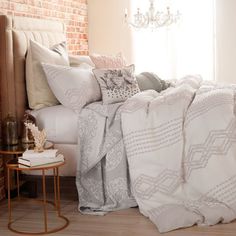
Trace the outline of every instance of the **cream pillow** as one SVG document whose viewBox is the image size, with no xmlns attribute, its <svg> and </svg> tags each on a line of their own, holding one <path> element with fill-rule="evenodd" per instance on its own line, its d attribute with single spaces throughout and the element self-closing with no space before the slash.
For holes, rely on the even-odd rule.
<svg viewBox="0 0 236 236">
<path fill-rule="evenodd" d="M 26 59 L 26 84 L 29 107 L 32 109 L 39 109 L 44 107 L 51 106 L 59 104 L 58 100 L 56 98 L 49 87 L 45 74 L 43 71 L 41 63 L 46 63 L 64 65 L 69 65 L 68 54 L 66 48 L 66 44 L 65 42 L 55 45 L 50 49 L 30 39 L 28 51 Z"/>
<path fill-rule="evenodd" d="M 64 106 L 69 108 L 73 110 L 78 114 L 82 108 L 87 104 L 97 101 L 101 100 L 101 93 L 99 85 L 93 74 L 92 69 L 85 68 L 83 64 L 81 67 L 70 67 L 60 66 L 41 63 L 46 74 L 48 82 L 52 90 L 57 98 Z"/>
<path fill-rule="evenodd" d="M 69 55 L 69 60 L 71 68 L 72 67 L 77 67 L 84 63 L 85 63 L 91 66 L 91 67 L 95 67 L 95 66 L 90 57 L 86 55 Z"/>
</svg>

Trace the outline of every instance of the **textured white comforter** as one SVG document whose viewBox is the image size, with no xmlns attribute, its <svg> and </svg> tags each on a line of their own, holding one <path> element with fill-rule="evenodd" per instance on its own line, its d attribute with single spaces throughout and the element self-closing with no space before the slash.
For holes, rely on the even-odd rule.
<svg viewBox="0 0 236 236">
<path fill-rule="evenodd" d="M 231 86 L 225 87 L 202 83 L 198 78 L 188 78 L 178 82 L 175 88 L 170 88 L 161 93 L 149 90 L 135 95 L 124 104 L 122 110 L 122 128 L 128 160 L 133 192 L 141 213 L 150 218 L 153 223 L 157 226 L 160 232 L 165 232 L 183 227 L 187 227 L 195 224 L 202 225 L 212 225 L 220 222 L 225 223 L 229 222 L 236 218 L 236 123 L 234 111 L 235 107 L 235 87 Z"/>
</svg>

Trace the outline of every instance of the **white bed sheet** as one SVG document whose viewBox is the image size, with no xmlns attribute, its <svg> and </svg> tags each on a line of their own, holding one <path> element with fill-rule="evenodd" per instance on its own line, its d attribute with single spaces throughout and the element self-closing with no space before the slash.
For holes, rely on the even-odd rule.
<svg viewBox="0 0 236 236">
<path fill-rule="evenodd" d="M 58 105 L 56 106 L 48 107 L 37 110 L 35 110 L 31 111 L 31 114 L 36 118 L 37 124 L 40 129 L 44 128 L 46 130 L 47 136 L 47 140 L 53 141 L 54 143 L 71 144 L 77 144 L 77 138 L 78 134 L 77 129 L 77 114 L 70 109 L 62 105 Z"/>
<path fill-rule="evenodd" d="M 66 164 L 60 168 L 60 173 L 59 171 L 60 176 L 75 176 L 78 162 L 77 139 L 78 134 L 77 129 L 77 116 L 72 110 L 67 108 L 62 105 L 55 106 L 39 109 L 41 110 L 35 110 L 30 112 L 36 119 L 37 124 L 40 129 L 45 128 L 47 135 L 47 139 L 54 142 L 54 147 L 58 149 L 65 157 Z M 29 173 L 28 174 L 36 175 L 40 174 L 37 170 Z M 46 174 L 50 175 L 52 174 L 49 170 Z"/>
</svg>

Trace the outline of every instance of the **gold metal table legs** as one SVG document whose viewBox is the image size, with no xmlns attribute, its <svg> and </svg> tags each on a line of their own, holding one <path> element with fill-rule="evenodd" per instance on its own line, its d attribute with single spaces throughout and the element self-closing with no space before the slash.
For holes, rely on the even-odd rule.
<svg viewBox="0 0 236 236">
<path fill-rule="evenodd" d="M 16 201 L 19 201 L 21 197 L 20 196 L 20 189 L 19 172 L 20 170 L 12 168 L 7 168 L 8 188 L 8 213 L 9 211 L 8 226 L 9 230 L 19 234 L 30 235 L 36 235 L 47 234 L 57 232 L 65 228 L 69 225 L 69 221 L 65 216 L 61 215 L 60 202 L 60 179 L 59 174 L 58 167 L 52 168 L 53 170 L 54 200 L 53 202 L 47 200 L 46 191 L 46 182 L 45 169 L 42 169 L 42 181 L 43 199 L 41 200 L 34 200 L 43 204 L 44 226 L 44 230 L 37 232 L 21 231 L 16 229 L 13 224 L 13 223 L 17 222 L 12 220 L 12 209 L 11 190 L 10 192 L 11 186 L 10 175 L 10 171 L 13 170 L 17 172 L 17 179 L 16 177 L 17 185 L 17 197 Z M 60 226 L 56 228 L 53 228 L 49 229 L 48 224 L 48 218 L 47 205 L 48 203 L 53 204 L 58 218 L 62 219 L 64 223 Z"/>
</svg>

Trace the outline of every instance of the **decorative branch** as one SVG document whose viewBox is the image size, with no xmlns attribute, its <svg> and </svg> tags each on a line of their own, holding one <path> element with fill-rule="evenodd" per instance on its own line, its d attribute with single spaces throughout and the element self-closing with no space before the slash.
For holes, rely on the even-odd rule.
<svg viewBox="0 0 236 236">
<path fill-rule="evenodd" d="M 35 148 L 33 149 L 37 152 L 42 152 L 44 149 L 44 145 L 46 141 L 46 132 L 44 128 L 41 132 L 35 124 L 31 123 L 24 122 L 26 123 L 24 123 L 26 127 L 26 128 L 30 129 L 31 132 L 33 136 L 34 140 Z"/>
</svg>

